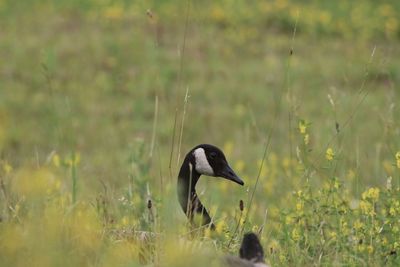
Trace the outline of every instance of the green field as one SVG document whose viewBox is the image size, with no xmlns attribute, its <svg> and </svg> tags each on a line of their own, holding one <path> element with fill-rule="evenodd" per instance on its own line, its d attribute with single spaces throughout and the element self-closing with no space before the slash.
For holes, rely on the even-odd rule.
<svg viewBox="0 0 400 267">
<path fill-rule="evenodd" d="M 274 266 L 400 266 L 400 11 L 400 1 L 285 1 L 135 1 L 113 0 L 69 1 L 65 0 L 23 1 L 0 0 L 0 266 L 143 266 L 219 266 L 218 258 L 227 253 L 237 254 L 243 232 L 259 231 L 268 263 Z M 218 229 L 191 228 L 177 201 L 176 192 L 177 172 L 187 151 L 199 143 L 215 144 L 224 151 L 232 167 L 245 183 L 244 188 L 221 178 L 202 177 L 197 189 L 202 201 L 214 217 Z M 239 199 L 245 202 L 245 211 L 239 211 Z"/>
</svg>

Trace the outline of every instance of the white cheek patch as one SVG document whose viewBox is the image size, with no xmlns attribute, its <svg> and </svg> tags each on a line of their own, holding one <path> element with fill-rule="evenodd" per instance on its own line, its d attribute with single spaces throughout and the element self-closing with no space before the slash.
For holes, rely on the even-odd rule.
<svg viewBox="0 0 400 267">
<path fill-rule="evenodd" d="M 214 172 L 208 161 L 203 148 L 197 148 L 193 153 L 195 157 L 195 168 L 198 173 L 210 176 L 214 176 Z"/>
</svg>

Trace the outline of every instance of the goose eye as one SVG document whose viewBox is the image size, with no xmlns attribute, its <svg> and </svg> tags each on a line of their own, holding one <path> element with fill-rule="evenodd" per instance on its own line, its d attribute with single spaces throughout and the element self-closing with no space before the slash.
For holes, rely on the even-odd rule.
<svg viewBox="0 0 400 267">
<path fill-rule="evenodd" d="M 217 155 L 216 154 L 215 152 L 211 152 L 209 156 L 210 156 L 211 159 L 215 159 Z"/>
</svg>

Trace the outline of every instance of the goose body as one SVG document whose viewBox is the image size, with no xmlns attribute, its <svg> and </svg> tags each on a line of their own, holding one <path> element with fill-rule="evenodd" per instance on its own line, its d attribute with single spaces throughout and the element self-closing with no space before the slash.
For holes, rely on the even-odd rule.
<svg viewBox="0 0 400 267">
<path fill-rule="evenodd" d="M 201 175 L 224 178 L 232 181 L 241 185 L 245 184 L 235 173 L 229 165 L 223 152 L 215 146 L 207 144 L 201 144 L 190 150 L 185 157 L 178 176 L 178 199 L 181 206 L 188 219 L 192 223 L 196 215 L 200 216 L 201 221 L 201 225 L 208 225 L 212 228 L 214 228 L 209 213 L 200 201 L 196 192 L 195 187 Z"/>
</svg>

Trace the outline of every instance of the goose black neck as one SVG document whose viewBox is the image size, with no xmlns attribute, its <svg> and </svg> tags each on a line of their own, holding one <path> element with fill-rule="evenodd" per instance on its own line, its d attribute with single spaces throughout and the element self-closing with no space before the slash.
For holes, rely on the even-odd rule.
<svg viewBox="0 0 400 267">
<path fill-rule="evenodd" d="M 211 218 L 205 208 L 200 201 L 196 192 L 195 187 L 199 179 L 200 175 L 194 168 L 194 158 L 191 152 L 185 158 L 180 170 L 178 177 L 178 196 L 179 202 L 184 212 L 192 224 L 195 216 L 200 216 L 202 225 L 206 225 L 211 223 L 211 222 Z M 212 229 L 214 226 L 211 224 Z"/>
</svg>

